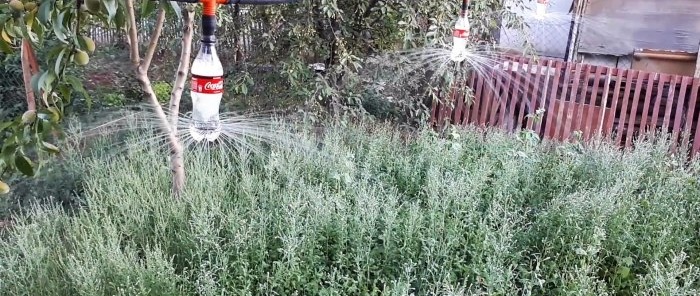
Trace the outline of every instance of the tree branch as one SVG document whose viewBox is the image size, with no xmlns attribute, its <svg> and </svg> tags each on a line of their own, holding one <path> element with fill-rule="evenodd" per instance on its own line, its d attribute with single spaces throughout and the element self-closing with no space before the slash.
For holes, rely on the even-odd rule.
<svg viewBox="0 0 700 296">
<path fill-rule="evenodd" d="M 188 5 L 187 9 L 183 11 L 183 31 L 180 60 L 177 73 L 176 73 L 170 100 L 170 124 L 172 129 L 176 132 L 179 113 L 179 105 L 189 71 L 190 67 L 190 60 L 192 49 L 193 32 L 194 14 L 194 10 L 192 6 Z"/>
<path fill-rule="evenodd" d="M 141 60 L 139 71 L 144 72 L 148 72 L 154 54 L 157 47 L 159 38 L 160 38 L 165 19 L 165 10 L 162 4 L 161 4 L 158 11 L 155 27 L 150 39 L 148 48 L 142 61 Z"/>
<path fill-rule="evenodd" d="M 140 65 L 140 57 L 138 39 L 138 34 L 137 30 L 135 14 L 134 5 L 134 0 L 126 0 L 126 8 L 129 28 L 128 33 L 130 41 L 130 59 L 132 64 L 135 69 L 138 69 Z"/>
</svg>

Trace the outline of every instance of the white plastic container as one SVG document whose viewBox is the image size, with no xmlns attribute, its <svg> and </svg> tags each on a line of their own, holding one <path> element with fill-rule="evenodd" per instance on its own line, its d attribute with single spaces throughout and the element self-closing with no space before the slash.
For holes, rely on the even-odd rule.
<svg viewBox="0 0 700 296">
<path fill-rule="evenodd" d="M 214 44 L 202 42 L 198 54 L 192 63 L 191 70 L 192 77 L 191 82 L 191 96 L 193 105 L 192 118 L 192 122 L 189 127 L 190 133 L 194 140 L 198 142 L 203 140 L 214 141 L 221 135 L 221 126 L 219 116 L 219 109 L 224 90 L 223 79 L 223 68 L 215 48 Z"/>
<path fill-rule="evenodd" d="M 460 15 L 455 25 L 453 32 L 453 45 L 450 57 L 452 61 L 459 62 L 463 61 L 466 57 L 466 48 L 468 44 L 468 39 L 470 35 L 470 23 L 466 15 Z"/>
</svg>

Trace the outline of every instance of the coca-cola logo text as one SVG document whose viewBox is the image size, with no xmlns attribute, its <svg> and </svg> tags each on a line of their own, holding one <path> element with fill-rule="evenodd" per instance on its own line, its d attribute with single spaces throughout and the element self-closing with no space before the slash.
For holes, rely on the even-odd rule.
<svg viewBox="0 0 700 296">
<path fill-rule="evenodd" d="M 469 36 L 469 32 L 468 30 L 460 29 L 456 29 L 454 30 L 453 31 L 453 36 L 459 38 L 468 38 Z"/>
<path fill-rule="evenodd" d="M 219 94 L 223 93 L 224 85 L 223 77 L 202 77 L 193 75 L 191 83 L 191 88 L 192 92 L 207 94 Z"/>
<path fill-rule="evenodd" d="M 213 82 L 209 81 L 205 83 L 204 88 L 206 90 L 212 90 L 214 91 L 223 89 L 223 81 Z"/>
</svg>

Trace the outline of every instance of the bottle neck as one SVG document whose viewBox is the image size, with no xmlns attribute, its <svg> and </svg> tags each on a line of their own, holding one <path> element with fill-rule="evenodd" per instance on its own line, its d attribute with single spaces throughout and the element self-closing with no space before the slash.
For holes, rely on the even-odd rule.
<svg viewBox="0 0 700 296">
<path fill-rule="evenodd" d="M 203 37 L 200 43 L 199 55 L 212 55 L 216 56 L 216 50 L 215 46 L 216 42 L 214 40 L 213 42 Z"/>
<path fill-rule="evenodd" d="M 216 15 L 204 15 L 202 18 L 202 38 L 200 42 L 200 55 L 203 54 L 216 55 L 216 51 L 215 46 L 217 41 L 215 36 L 216 28 Z"/>
</svg>

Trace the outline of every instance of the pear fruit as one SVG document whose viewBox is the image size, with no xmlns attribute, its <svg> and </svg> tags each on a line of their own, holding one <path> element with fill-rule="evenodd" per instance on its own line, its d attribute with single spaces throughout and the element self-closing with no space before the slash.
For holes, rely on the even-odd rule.
<svg viewBox="0 0 700 296">
<path fill-rule="evenodd" d="M 8 184 L 7 184 L 2 181 L 0 181 L 0 195 L 4 195 L 9 193 L 10 192 L 10 188 Z"/>
<path fill-rule="evenodd" d="M 86 50 L 87 48 L 88 52 L 93 53 L 95 50 L 95 44 L 93 40 L 89 37 L 85 36 L 82 36 L 83 39 L 86 46 Z"/>
<path fill-rule="evenodd" d="M 12 0 L 9 2 L 9 6 L 16 12 L 21 12 L 25 10 L 25 7 L 23 3 L 19 0 Z"/>
<path fill-rule="evenodd" d="M 35 2 L 26 2 L 28 3 L 24 4 L 24 9 L 29 12 L 33 11 L 37 6 Z"/>
<path fill-rule="evenodd" d="M 88 64 L 89 60 L 89 55 L 84 51 L 80 50 L 76 50 L 76 52 L 74 56 L 74 60 L 77 65 L 81 65 L 82 66 Z"/>
<path fill-rule="evenodd" d="M 33 123 L 36 120 L 37 114 L 35 110 L 28 110 L 22 115 L 21 119 L 22 123 L 26 125 L 29 124 Z"/>
</svg>

